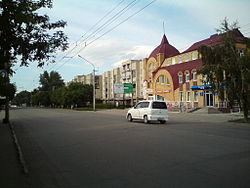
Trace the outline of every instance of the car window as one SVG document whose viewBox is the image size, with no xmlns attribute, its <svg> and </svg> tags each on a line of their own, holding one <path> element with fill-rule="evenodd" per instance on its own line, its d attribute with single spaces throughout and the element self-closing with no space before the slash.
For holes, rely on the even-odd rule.
<svg viewBox="0 0 250 188">
<path fill-rule="evenodd" d="M 155 109 L 167 109 L 167 106 L 165 102 L 153 102 L 152 104 L 152 108 Z"/>
<path fill-rule="evenodd" d="M 142 103 L 138 103 L 135 107 L 136 109 L 141 108 L 142 108 Z"/>
<path fill-rule="evenodd" d="M 141 105 L 142 103 L 141 108 L 148 108 L 149 106 L 149 102 L 142 102 Z"/>
</svg>

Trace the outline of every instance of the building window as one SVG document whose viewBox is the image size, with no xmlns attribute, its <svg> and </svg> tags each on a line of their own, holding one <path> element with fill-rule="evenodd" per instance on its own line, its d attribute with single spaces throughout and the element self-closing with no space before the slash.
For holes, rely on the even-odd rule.
<svg viewBox="0 0 250 188">
<path fill-rule="evenodd" d="M 159 78 L 159 76 L 156 81 L 158 84 L 160 80 Z"/>
<path fill-rule="evenodd" d="M 179 83 L 183 83 L 183 74 L 180 72 L 178 75 L 178 77 Z"/>
<path fill-rule="evenodd" d="M 176 63 L 175 58 L 172 58 L 172 64 L 174 65 Z"/>
<path fill-rule="evenodd" d="M 186 95 L 187 99 L 187 102 L 190 102 L 191 100 L 190 92 L 187 92 L 187 97 Z"/>
<path fill-rule="evenodd" d="M 185 78 L 186 82 L 189 82 L 190 80 L 190 72 L 187 71 L 185 74 Z"/>
<path fill-rule="evenodd" d="M 185 54 L 184 57 L 184 62 L 186 62 L 190 60 L 190 55 L 189 54 Z"/>
<path fill-rule="evenodd" d="M 197 72 L 195 71 L 191 74 L 193 74 L 193 81 L 197 81 Z"/>
<path fill-rule="evenodd" d="M 162 84 L 166 83 L 165 82 L 164 77 L 164 75 L 161 75 L 160 78 L 161 85 Z"/>
<path fill-rule="evenodd" d="M 198 92 L 196 91 L 194 91 L 194 102 L 198 102 Z"/>
<path fill-rule="evenodd" d="M 178 56 L 178 63 L 182 63 L 182 56 L 180 56 L 182 55 Z"/>
<path fill-rule="evenodd" d="M 179 93 L 180 101 L 181 102 L 185 101 L 184 100 L 184 96 L 183 92 L 181 92 Z"/>
<path fill-rule="evenodd" d="M 166 78 L 166 85 L 170 85 L 170 82 L 167 76 Z"/>
<path fill-rule="evenodd" d="M 192 60 L 194 60 L 198 59 L 198 52 L 196 51 L 192 53 Z"/>
<path fill-rule="evenodd" d="M 132 77 L 135 78 L 136 76 L 136 70 L 132 70 L 131 74 L 132 72 Z"/>
<path fill-rule="evenodd" d="M 171 65 L 171 59 L 167 59 L 166 64 L 167 66 Z"/>
<path fill-rule="evenodd" d="M 130 64 L 127 64 L 127 69 L 130 70 Z"/>
<path fill-rule="evenodd" d="M 244 56 L 244 54 L 245 54 L 243 49 L 238 49 L 239 56 Z"/>
</svg>

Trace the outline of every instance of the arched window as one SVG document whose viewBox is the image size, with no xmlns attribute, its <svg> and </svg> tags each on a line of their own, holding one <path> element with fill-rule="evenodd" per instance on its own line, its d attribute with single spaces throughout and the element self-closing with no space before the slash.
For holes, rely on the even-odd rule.
<svg viewBox="0 0 250 188">
<path fill-rule="evenodd" d="M 185 78 L 186 82 L 189 82 L 190 80 L 190 73 L 191 72 L 187 71 L 185 73 Z"/>
<path fill-rule="evenodd" d="M 197 71 L 193 70 L 195 71 L 192 71 L 192 75 L 193 81 L 197 81 Z"/>
<path fill-rule="evenodd" d="M 178 75 L 178 79 L 179 83 L 183 83 L 183 76 L 182 72 L 179 72 Z"/>
<path fill-rule="evenodd" d="M 166 78 L 166 85 L 170 85 L 170 82 L 167 76 Z"/>
</svg>

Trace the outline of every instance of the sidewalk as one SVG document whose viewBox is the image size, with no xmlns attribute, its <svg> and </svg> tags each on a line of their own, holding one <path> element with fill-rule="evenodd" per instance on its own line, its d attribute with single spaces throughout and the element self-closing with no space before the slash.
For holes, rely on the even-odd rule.
<svg viewBox="0 0 250 188">
<path fill-rule="evenodd" d="M 10 129 L 8 124 L 3 124 L 2 121 L 4 114 L 3 110 L 0 113 L 0 187 L 7 188 L 16 188 L 18 187 L 23 188 L 27 188 L 28 186 L 28 179 L 24 173 L 23 174 L 22 169 L 18 159 L 17 151 L 15 147 Z"/>
</svg>

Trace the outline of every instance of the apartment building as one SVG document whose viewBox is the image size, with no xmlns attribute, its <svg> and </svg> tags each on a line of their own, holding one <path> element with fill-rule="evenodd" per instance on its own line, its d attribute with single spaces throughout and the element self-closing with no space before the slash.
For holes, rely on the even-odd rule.
<svg viewBox="0 0 250 188">
<path fill-rule="evenodd" d="M 104 102 L 116 102 L 123 103 L 123 100 L 125 100 L 127 104 L 133 104 L 137 101 L 143 99 L 143 84 L 144 76 L 143 61 L 139 60 L 129 60 L 122 63 L 121 67 L 113 69 L 114 70 L 108 71 L 103 73 L 102 82 L 103 87 L 102 94 L 102 98 Z M 132 93 L 122 94 L 118 94 L 114 92 L 114 88 L 116 83 L 132 83 L 134 86 L 134 92 Z"/>
<path fill-rule="evenodd" d="M 91 74 L 87 74 L 89 75 L 79 75 L 75 76 L 73 80 L 70 82 L 66 84 L 66 86 L 68 85 L 72 82 L 79 82 L 83 84 L 87 84 L 92 85 L 93 83 L 93 75 Z M 95 79 L 96 97 L 97 100 L 101 100 L 102 98 L 102 75 L 95 75 Z"/>
<path fill-rule="evenodd" d="M 111 96 L 113 90 L 111 91 L 112 86 L 111 85 L 111 84 L 113 81 L 111 77 L 111 71 L 107 71 L 103 73 L 102 78 L 102 98 L 103 102 L 106 102 L 111 101 L 112 97 Z"/>
<path fill-rule="evenodd" d="M 133 104 L 139 100 L 142 100 L 143 98 L 143 84 L 144 76 L 143 61 L 139 60 L 128 60 L 130 61 L 123 62 L 122 65 L 121 70 L 122 68 L 121 74 L 122 72 L 122 83 L 132 83 L 134 87 L 134 93 L 129 94 L 125 94 L 125 99 L 126 101 L 130 100 L 131 102 L 131 104 Z"/>
</svg>

